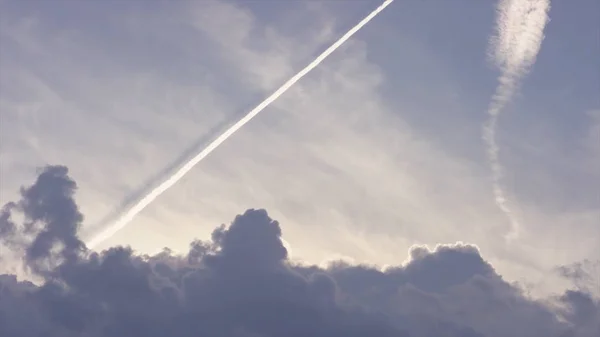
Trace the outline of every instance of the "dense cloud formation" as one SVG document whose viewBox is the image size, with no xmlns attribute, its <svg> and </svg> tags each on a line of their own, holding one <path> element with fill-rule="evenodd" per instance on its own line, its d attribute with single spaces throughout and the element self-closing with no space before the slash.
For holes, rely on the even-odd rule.
<svg viewBox="0 0 600 337">
<path fill-rule="evenodd" d="M 101 253 L 89 252 L 78 238 L 77 231 L 83 219 L 73 199 L 76 183 L 68 177 L 66 167 L 46 167 L 32 186 L 22 189 L 20 201 L 7 204 L 0 215 L 0 241 L 5 249 L 20 253 L 26 269 L 43 281 L 35 283 L 19 280 L 13 275 L 0 275 L 0 336 L 112 336 L 147 337 L 157 336 L 258 337 L 300 336 L 457 337 L 600 337 L 600 304 L 584 289 L 572 290 L 543 303 L 526 298 L 517 288 L 504 281 L 480 255 L 476 247 L 467 244 L 441 245 L 432 251 L 423 247 L 414 247 L 410 252 L 411 262 L 381 271 L 369 266 L 354 265 L 338 262 L 325 269 L 315 266 L 296 265 L 287 260 L 287 251 L 281 240 L 281 227 L 263 210 L 248 210 L 235 218 L 229 226 L 220 226 L 213 233 L 210 241 L 193 241 L 187 255 L 176 255 L 167 249 L 154 256 L 140 256 L 127 247 L 115 247 Z M 582 268 L 575 266 L 561 268 L 564 276 L 583 275 Z M 22 216 L 18 224 L 15 216 Z"/>
</svg>

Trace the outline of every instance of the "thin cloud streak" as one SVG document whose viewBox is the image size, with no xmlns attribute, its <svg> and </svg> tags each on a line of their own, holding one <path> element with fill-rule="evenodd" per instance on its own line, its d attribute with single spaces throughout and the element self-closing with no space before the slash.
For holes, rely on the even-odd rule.
<svg viewBox="0 0 600 337">
<path fill-rule="evenodd" d="M 92 248 L 110 237 L 123 228 L 138 214 L 164 192 L 174 185 L 201 161 L 218 147 L 232 135 L 252 119 L 284 93 L 303 77 L 316 67 L 370 21 L 395 0 L 386 0 L 378 7 L 345 34 L 321 54 L 313 61 L 289 80 L 241 119 L 214 140 L 205 148 L 193 158 L 182 166 L 180 169 L 170 176 L 148 194 L 135 204 L 114 223 L 104 231 L 87 243 L 88 247 Z"/>
<path fill-rule="evenodd" d="M 496 133 L 498 118 L 502 111 L 510 102 L 518 88 L 522 79 L 526 75 L 533 65 L 539 52 L 544 36 L 544 29 L 548 20 L 548 13 L 550 6 L 550 0 L 501 0 L 498 8 L 497 25 L 497 35 L 491 39 L 494 61 L 501 70 L 501 74 L 498 80 L 499 84 L 492 98 L 487 112 L 489 117 L 483 128 L 483 137 L 492 174 L 493 192 L 497 206 L 509 219 L 511 226 L 506 238 L 510 240 L 518 237 L 521 226 L 516 216 L 509 205 L 505 192 L 502 187 L 503 169 L 499 157 L 499 148 L 496 138 Z"/>
</svg>

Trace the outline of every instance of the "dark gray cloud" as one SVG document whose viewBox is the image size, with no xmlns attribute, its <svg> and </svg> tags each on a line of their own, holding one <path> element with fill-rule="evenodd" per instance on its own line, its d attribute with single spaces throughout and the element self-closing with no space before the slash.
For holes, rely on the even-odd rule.
<svg viewBox="0 0 600 337">
<path fill-rule="evenodd" d="M 68 169 L 63 166 L 47 166 L 41 170 L 35 183 L 28 187 L 20 188 L 21 200 L 5 205 L 0 216 L 0 239 L 14 249 L 23 249 L 26 266 L 31 268 L 33 272 L 40 274 L 51 272 L 54 267 L 64 261 L 72 261 L 85 251 L 85 244 L 76 236 L 84 217 L 79 211 L 73 197 L 77 187 L 76 183 L 68 176 Z M 17 226 L 12 219 L 12 214 L 18 212 L 23 218 L 22 226 Z"/>
<path fill-rule="evenodd" d="M 557 268 L 558 272 L 564 277 L 572 281 L 576 287 L 577 291 L 568 291 L 559 298 L 559 302 L 563 304 L 562 313 L 571 322 L 576 325 L 581 336 L 598 337 L 600 330 L 600 302 L 589 294 L 594 293 L 600 294 L 600 260 L 597 261 L 585 260 L 584 261 L 570 265 Z"/>
<path fill-rule="evenodd" d="M 563 277 L 573 282 L 576 286 L 578 288 L 588 292 L 594 292 L 594 290 L 600 293 L 600 260 L 593 261 L 587 259 L 580 262 L 569 265 L 557 267 L 557 272 Z"/>
<path fill-rule="evenodd" d="M 16 232 L 16 226 L 14 222 L 11 217 L 12 216 L 12 212 L 16 207 L 16 203 L 10 202 L 4 206 L 0 212 L 0 240 L 2 240 L 4 244 L 12 246 L 14 245 L 14 239 Z"/>
<path fill-rule="evenodd" d="M 13 275 L 0 275 L 0 336 L 176 336 L 270 337 L 281 336 L 478 337 L 592 337 L 600 334 L 598 301 L 583 289 L 571 290 L 547 302 L 530 300 L 517 288 L 502 279 L 474 246 L 466 244 L 442 245 L 432 251 L 421 247 L 411 249 L 409 262 L 382 271 L 371 266 L 334 263 L 327 268 L 292 264 L 281 239 L 281 227 L 263 210 L 251 209 L 236 217 L 231 224 L 217 227 L 208 241 L 193 240 L 187 253 L 179 256 L 168 249 L 154 256 L 139 255 L 127 247 L 115 247 L 99 253 L 88 251 L 76 235 L 83 218 L 73 199 L 76 185 L 63 166 L 46 167 L 32 186 L 22 189 L 21 199 L 4 207 L 0 217 L 0 237 L 5 246 L 22 253 L 24 264 L 44 280 L 36 284 L 19 280 Z M 21 212 L 23 221 L 17 222 L 13 215 Z"/>
</svg>

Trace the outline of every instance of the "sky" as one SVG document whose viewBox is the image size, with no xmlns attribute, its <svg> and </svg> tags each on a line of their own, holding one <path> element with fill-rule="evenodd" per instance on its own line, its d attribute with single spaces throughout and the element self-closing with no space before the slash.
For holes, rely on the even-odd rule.
<svg viewBox="0 0 600 337">
<path fill-rule="evenodd" d="M 348 333 L 336 328 L 362 319 L 381 336 L 403 336 L 376 317 L 351 318 L 332 312 L 355 302 L 395 317 L 408 336 L 429 336 L 414 315 L 445 320 L 462 336 L 532 336 L 550 336 L 546 332 L 565 332 L 569 323 L 582 329 L 562 336 L 592 336 L 599 326 L 600 267 L 594 264 L 600 254 L 600 2 L 594 0 L 552 1 L 539 54 L 497 120 L 496 137 L 504 175 L 500 183 L 521 228 L 516 240 L 504 240 L 512 224 L 495 202 L 492 177 L 481 130 L 502 71 L 490 60 L 490 39 L 495 33 L 497 2 L 397 0 L 338 50 L 204 160 L 194 170 L 137 216 L 128 226 L 103 243 L 91 257 L 77 242 L 102 227 L 168 173 L 270 94 L 381 3 L 377 1 L 126 1 L 5 1 L 0 1 L 0 204 L 15 201 L 22 221 L 48 222 L 38 233 L 54 233 L 62 249 L 36 251 L 35 240 L 51 237 L 28 232 L 24 243 L 6 234 L 2 276 L 15 292 L 34 291 L 34 299 L 17 307 L 25 311 L 49 304 L 50 270 L 71 292 L 120 307 L 119 296 L 93 283 L 85 273 L 91 270 L 110 279 L 111 273 L 137 271 L 135 278 L 110 281 L 124 284 L 123 292 L 142 277 L 153 278 L 155 265 L 169 265 L 168 279 L 201 299 L 223 279 L 283 275 L 269 280 L 278 284 L 301 284 L 302 291 L 323 291 L 302 306 L 328 306 L 329 337 Z M 78 185 L 72 200 L 61 196 L 69 191 L 48 193 L 62 201 L 43 211 L 60 217 L 64 202 L 81 211 L 83 221 L 73 214 L 63 232 L 19 202 L 45 196 L 20 192 L 21 186 L 60 187 L 41 184 L 44 174 Z M 513 321 L 502 298 L 540 324 L 538 331 L 506 330 L 476 316 L 478 306 L 501 305 L 490 316 Z M 218 322 L 241 327 L 230 335 L 213 326 L 215 336 L 269 336 L 286 331 L 286 323 L 271 330 L 232 324 L 237 314 Z M 39 329 L 65 336 L 64 328 L 88 325 L 40 316 Z M 89 306 L 89 316 L 106 318 L 107 335 L 127 334 L 127 324 Z M 217 275 L 207 284 L 180 281 L 198 263 Z M 0 325 L 7 316 L 19 295 L 0 297 Z M 174 298 L 156 297 L 151 286 L 147 300 L 159 307 L 179 306 Z M 197 261 L 190 262 L 190 241 L 210 242 Z M 231 296 L 223 310 L 234 302 L 240 284 L 227 283 L 221 291 Z M 570 313 L 547 309 L 548 299 L 572 309 Z M 24 274 L 47 281 L 29 290 Z M 227 269 L 250 261 L 260 270 Z M 282 290 L 291 302 L 308 295 Z M 169 312 L 185 316 L 205 308 Z M 14 262 L 24 262 L 24 272 L 13 269 Z M 142 254 L 155 254 L 167 246 L 171 250 L 150 258 Z M 455 269 L 457 278 L 438 273 Z M 68 174 L 54 166 L 44 169 L 45 165 L 65 165 Z M 329 305 L 319 299 L 337 294 Z M 276 219 L 280 233 L 267 225 Z M 242 243 L 245 233 L 257 243 Z M 329 263 L 341 259 L 348 265 L 334 266 Z M 139 320 L 125 312 L 119 319 Z M 495 289 L 489 292 L 477 297 L 472 292 Z M 462 305 L 467 317 L 457 318 Z M 585 311 L 573 303 L 587 302 Z M 5 330 L 27 336 L 25 330 Z M 131 330 L 146 336 L 140 326 Z"/>
</svg>

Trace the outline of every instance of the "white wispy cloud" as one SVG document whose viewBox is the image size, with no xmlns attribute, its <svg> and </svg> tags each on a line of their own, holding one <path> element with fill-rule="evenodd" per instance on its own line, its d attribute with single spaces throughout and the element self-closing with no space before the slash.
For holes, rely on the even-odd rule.
<svg viewBox="0 0 600 337">
<path fill-rule="evenodd" d="M 488 110 L 489 118 L 484 127 L 483 138 L 486 144 L 488 157 L 492 171 L 493 191 L 496 203 L 502 212 L 507 216 L 511 223 L 511 228 L 507 236 L 510 240 L 518 237 L 521 227 L 517 216 L 509 205 L 506 194 L 502 187 L 503 168 L 499 158 L 499 147 L 496 140 L 496 133 L 498 116 L 510 102 L 518 88 L 522 79 L 532 67 L 540 50 L 544 35 L 544 29 L 548 20 L 548 13 L 550 6 L 550 0 L 501 0 L 498 7 L 497 18 L 497 35 L 490 40 L 493 50 L 493 59 L 501 70 L 501 74 L 498 80 L 499 84 L 493 97 Z"/>
<path fill-rule="evenodd" d="M 207 144 L 188 161 L 185 162 L 173 172 L 169 172 L 163 177 L 159 177 L 161 181 L 147 193 L 141 196 L 112 223 L 107 224 L 107 228 L 102 228 L 100 233 L 90 239 L 87 245 L 93 248 L 100 242 L 109 238 L 130 223 L 134 218 L 157 198 L 173 186 L 187 174 L 197 165 L 229 138 L 232 136 L 293 86 L 345 43 L 356 33 L 394 1 L 392 0 L 386 0 L 347 32 L 338 39 L 321 54 L 288 80 L 264 100 L 242 117 L 222 132 L 220 129 Z"/>
</svg>

